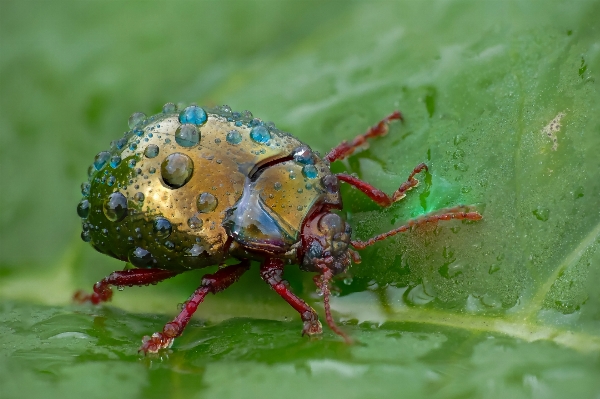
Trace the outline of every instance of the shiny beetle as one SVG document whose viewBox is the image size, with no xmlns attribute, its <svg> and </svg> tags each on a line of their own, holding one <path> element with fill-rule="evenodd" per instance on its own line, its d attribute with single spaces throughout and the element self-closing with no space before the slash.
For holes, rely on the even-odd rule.
<svg viewBox="0 0 600 399">
<path fill-rule="evenodd" d="M 130 130 L 120 139 L 112 142 L 110 150 L 98 153 L 88 171 L 89 181 L 82 185 L 83 198 L 76 209 L 83 226 L 82 238 L 100 252 L 130 263 L 134 268 L 114 272 L 94 285 L 92 294 L 77 292 L 74 298 L 80 302 L 89 301 L 94 304 L 110 300 L 112 295 L 111 285 L 117 287 L 154 284 L 191 269 L 222 265 L 218 271 L 204 276 L 199 287 L 185 303 L 179 315 L 151 337 L 144 337 L 140 352 L 156 352 L 173 344 L 207 294 L 220 292 L 239 279 L 249 269 L 251 260 L 261 261 L 260 276 L 299 313 L 304 324 L 302 333 L 309 335 L 321 334 L 322 328 L 315 310 L 291 292 L 283 276 L 284 265 L 298 264 L 302 270 L 319 273 L 314 280 L 322 293 L 327 325 L 349 343 L 351 339 L 334 323 L 329 306 L 330 284 L 332 277 L 347 270 L 352 262 L 359 263 L 361 258 L 352 248 L 360 250 L 380 240 L 405 231 L 418 224 L 454 219 L 480 220 L 480 214 L 461 206 L 431 214 L 363 242 L 351 240 L 351 227 L 335 212 L 342 209 L 339 180 L 355 186 L 379 205 L 387 207 L 404 197 L 406 192 L 418 184 L 414 176 L 428 167 L 424 164 L 418 165 L 400 187 L 391 196 L 348 174 L 333 174 L 329 168 L 330 162 L 343 159 L 367 144 L 367 139 L 387 134 L 389 121 L 402 120 L 400 112 L 394 112 L 351 142 L 343 142 L 322 158 L 296 138 L 252 116 L 250 112 L 232 112 L 228 105 L 207 110 L 192 104 L 180 112 L 174 104 L 167 103 L 160 114 L 148 117 L 142 113 L 134 113 L 129 120 Z"/>
</svg>

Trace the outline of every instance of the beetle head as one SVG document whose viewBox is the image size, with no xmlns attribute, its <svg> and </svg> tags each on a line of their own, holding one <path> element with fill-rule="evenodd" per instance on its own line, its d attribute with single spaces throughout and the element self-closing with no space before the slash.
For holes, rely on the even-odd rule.
<svg viewBox="0 0 600 399">
<path fill-rule="evenodd" d="M 324 267 L 328 268 L 335 275 L 346 271 L 353 260 L 358 261 L 359 259 L 357 254 L 349 248 L 351 237 L 351 226 L 344 221 L 339 215 L 329 212 L 319 212 L 305 224 L 302 234 L 303 256 L 301 264 L 301 269 L 313 272 L 322 272 Z"/>
</svg>

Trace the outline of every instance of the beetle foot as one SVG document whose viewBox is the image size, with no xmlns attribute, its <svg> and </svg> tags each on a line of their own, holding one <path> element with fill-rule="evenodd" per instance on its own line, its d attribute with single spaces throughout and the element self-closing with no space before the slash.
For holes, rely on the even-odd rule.
<svg viewBox="0 0 600 399">
<path fill-rule="evenodd" d="M 316 313 L 314 312 L 306 311 L 301 316 L 304 323 L 302 334 L 303 336 L 306 335 L 310 336 L 322 334 L 322 326 L 320 322 Z"/>
<path fill-rule="evenodd" d="M 151 353 L 157 353 L 159 350 L 169 348 L 171 347 L 174 341 L 174 337 L 169 337 L 162 333 L 157 332 L 151 336 L 144 336 L 142 340 L 142 346 L 139 348 L 138 353 L 143 352 L 144 354 Z"/>
</svg>

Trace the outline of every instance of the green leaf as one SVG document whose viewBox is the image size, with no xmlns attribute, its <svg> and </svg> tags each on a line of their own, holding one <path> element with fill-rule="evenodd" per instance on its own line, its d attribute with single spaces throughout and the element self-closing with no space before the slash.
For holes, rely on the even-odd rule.
<svg viewBox="0 0 600 399">
<path fill-rule="evenodd" d="M 597 200 L 600 194 L 600 95 L 596 81 L 600 65 L 599 7 L 597 2 L 364 2 L 56 2 L 6 3 L 0 16 L 0 66 L 2 205 L 0 212 L 0 397 L 282 397 L 376 397 L 597 398 L 600 393 L 600 219 Z M 156 113 L 167 102 L 225 104 L 277 123 L 322 153 L 360 133 L 397 108 L 402 111 L 406 122 L 392 124 L 388 135 L 332 169 L 352 173 L 391 194 L 419 162 L 426 162 L 430 172 L 420 174 L 421 184 L 399 203 L 382 210 L 357 190 L 343 186 L 344 211 L 357 239 L 366 239 L 426 213 L 461 204 L 474 205 L 485 217 L 479 222 L 444 222 L 392 237 L 361 252 L 362 261 L 337 283 L 339 295 L 331 300 L 336 319 L 358 343 L 349 347 L 326 327 L 322 339 L 300 338 L 301 323 L 297 314 L 261 281 L 256 265 L 235 286 L 203 303 L 182 337 L 160 357 L 137 356 L 141 337 L 160 330 L 196 286 L 205 270 L 186 273 L 156 287 L 131 288 L 116 293 L 113 304 L 97 307 L 71 305 L 71 295 L 124 265 L 99 254 L 80 240 L 75 208 L 80 198 L 79 187 L 94 156 L 127 129 L 127 119 L 132 112 Z M 293 289 L 322 313 L 322 304 L 309 275 L 291 266 L 286 274 Z"/>
</svg>

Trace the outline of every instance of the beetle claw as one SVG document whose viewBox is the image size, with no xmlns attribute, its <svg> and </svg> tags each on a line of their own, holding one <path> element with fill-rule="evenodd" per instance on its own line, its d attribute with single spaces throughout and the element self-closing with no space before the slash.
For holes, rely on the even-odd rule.
<svg viewBox="0 0 600 399">
<path fill-rule="evenodd" d="M 318 319 L 319 318 L 317 318 L 309 320 L 305 320 L 302 332 L 302 336 L 306 335 L 311 336 L 318 335 L 322 334 L 322 325 Z"/>
<path fill-rule="evenodd" d="M 155 333 L 151 336 L 144 336 L 142 340 L 142 346 L 139 348 L 138 353 L 143 352 L 144 354 L 153 353 L 158 353 L 162 349 L 170 348 L 174 341 L 174 337 L 168 337 L 161 333 Z"/>
</svg>

